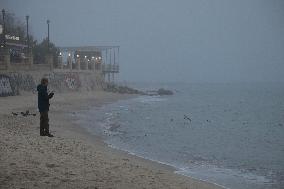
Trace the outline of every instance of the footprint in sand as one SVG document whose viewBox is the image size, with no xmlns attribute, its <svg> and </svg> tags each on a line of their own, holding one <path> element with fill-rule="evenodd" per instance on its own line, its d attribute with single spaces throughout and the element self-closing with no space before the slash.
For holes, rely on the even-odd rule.
<svg viewBox="0 0 284 189">
<path fill-rule="evenodd" d="M 59 165 L 53 164 L 48 164 L 47 162 L 46 167 L 51 168 L 59 167 Z"/>
</svg>

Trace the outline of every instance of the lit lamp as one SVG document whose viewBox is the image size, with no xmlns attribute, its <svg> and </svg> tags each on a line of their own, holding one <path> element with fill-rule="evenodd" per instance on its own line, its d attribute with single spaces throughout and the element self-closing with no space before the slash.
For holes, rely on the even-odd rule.
<svg viewBox="0 0 284 189">
<path fill-rule="evenodd" d="M 63 53 L 59 52 L 59 57 L 58 55 L 59 61 L 59 65 L 61 69 L 63 68 L 62 59 L 62 54 Z"/>
<path fill-rule="evenodd" d="M 79 71 L 80 69 L 80 58 L 79 60 L 80 55 L 78 54 L 75 56 L 77 57 L 76 60 L 76 67 Z"/>
<path fill-rule="evenodd" d="M 72 62 L 71 57 L 71 53 L 68 53 L 68 65 L 71 70 L 72 68 Z"/>
<path fill-rule="evenodd" d="M 91 62 L 90 69 L 93 70 L 95 66 L 95 57 L 93 55 L 91 58 Z"/>
<path fill-rule="evenodd" d="M 97 67 L 98 70 L 102 69 L 101 68 L 101 63 L 100 65 L 102 57 L 100 56 L 97 58 L 99 59 Z"/>
</svg>

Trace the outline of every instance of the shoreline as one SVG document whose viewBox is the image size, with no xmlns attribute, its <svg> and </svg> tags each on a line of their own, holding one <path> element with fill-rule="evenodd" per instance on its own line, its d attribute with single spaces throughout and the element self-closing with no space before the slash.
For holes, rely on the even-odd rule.
<svg viewBox="0 0 284 189">
<path fill-rule="evenodd" d="M 124 95 L 95 91 L 97 92 L 80 92 L 56 94 L 55 99 L 51 101 L 50 118 L 50 132 L 56 136 L 54 138 L 42 137 L 39 136 L 39 118 L 36 106 L 36 94 L 26 94 L 22 96 L 6 97 L 0 98 L 1 107 L 0 108 L 1 115 L 0 127 L 1 135 L 3 135 L 0 140 L 1 147 L 0 164 L 0 183 L 1 188 L 21 187 L 32 188 L 72 188 L 180 188 L 213 189 L 222 188 L 215 184 L 206 182 L 190 177 L 175 173 L 176 169 L 173 167 L 127 153 L 127 152 L 109 147 L 100 137 L 92 135 L 84 128 L 74 123 L 76 119 L 76 111 L 88 108 L 87 105 L 99 107 L 105 104 L 112 103 L 117 101 L 134 97 L 133 95 Z M 26 108 L 32 113 L 36 112 L 37 116 L 29 116 L 27 117 L 10 115 L 12 111 L 25 111 Z"/>
<path fill-rule="evenodd" d="M 118 148 L 112 145 L 107 143 L 100 135 L 100 134 L 93 132 L 85 131 L 87 132 L 86 134 L 91 136 L 98 137 L 99 137 L 98 141 L 102 143 L 108 148 L 110 148 L 116 151 L 116 153 L 121 153 L 124 155 L 126 154 L 131 156 L 131 158 L 137 158 L 139 162 L 140 161 L 145 161 L 149 163 L 153 164 L 154 167 L 159 168 L 165 169 L 168 171 L 170 171 L 178 176 L 180 176 L 195 180 L 201 182 L 203 182 L 214 185 L 215 186 L 220 188 L 221 189 L 230 189 L 230 188 L 211 181 L 184 174 L 182 169 L 175 166 L 175 165 L 167 163 L 157 160 L 152 159 L 147 157 L 141 156 L 130 151 Z M 129 95 L 129 97 L 121 99 L 117 99 L 114 101 L 109 104 L 111 104 L 115 103 L 119 101 L 126 101 L 132 98 L 136 98 L 142 96 L 138 94 L 131 94 L 133 95 Z M 106 105 L 107 104 L 103 104 L 101 107 L 95 106 L 99 109 Z M 87 129 L 79 125 L 78 126 L 80 127 L 85 130 Z M 97 109 L 93 112 L 96 113 Z M 126 95 L 128 94 L 123 94 Z"/>
</svg>

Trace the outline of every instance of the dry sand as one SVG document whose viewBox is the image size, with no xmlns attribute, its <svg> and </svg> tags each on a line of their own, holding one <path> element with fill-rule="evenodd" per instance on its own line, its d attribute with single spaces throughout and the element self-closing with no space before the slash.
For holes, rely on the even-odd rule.
<svg viewBox="0 0 284 189">
<path fill-rule="evenodd" d="M 85 92 L 77 93 L 66 93 L 56 94 L 54 99 L 51 100 L 50 119 L 50 132 L 56 136 L 53 138 L 39 136 L 39 115 L 37 111 L 37 98 L 36 94 L 23 94 L 22 96 L 6 97 L 0 97 L 0 188 L 77 188 L 118 188 L 122 189 L 149 188 L 168 188 L 209 189 L 217 189 L 217 186 L 179 175 L 175 174 L 173 169 L 169 167 L 124 153 L 107 147 L 101 140 L 96 137 L 91 135 L 79 126 L 75 124 L 76 116 L 67 116 L 78 110 L 84 109 L 89 105 L 93 105 L 100 106 L 104 104 L 113 102 L 120 99 L 129 98 L 129 95 L 123 95 L 101 92 Z M 37 113 L 37 116 L 15 116 L 10 113 L 24 111 L 28 110 L 32 113 Z"/>
</svg>

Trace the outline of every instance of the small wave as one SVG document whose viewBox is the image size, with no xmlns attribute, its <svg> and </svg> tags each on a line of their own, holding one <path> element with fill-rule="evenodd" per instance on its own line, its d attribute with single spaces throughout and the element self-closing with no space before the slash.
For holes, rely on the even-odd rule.
<svg viewBox="0 0 284 189">
<path fill-rule="evenodd" d="M 274 184 L 272 180 L 267 178 L 264 176 L 254 174 L 250 173 L 245 173 L 239 170 L 228 169 L 224 168 L 220 168 L 216 166 L 207 165 L 202 166 L 183 167 L 178 170 L 179 171 L 175 171 L 175 173 L 191 177 L 196 178 L 199 180 L 213 183 L 219 186 L 229 189 L 230 184 L 235 182 L 236 184 L 233 185 L 239 184 L 242 187 L 240 183 L 246 183 L 250 185 L 255 185 L 255 186 L 259 185 L 270 184 L 270 185 Z M 227 183 L 227 180 L 230 180 L 230 183 Z M 213 180 L 212 175 L 214 175 L 214 179 Z M 222 183 L 221 185 L 216 183 Z M 226 185 L 226 187 L 223 186 Z M 242 180 L 241 182 L 239 181 Z"/>
<path fill-rule="evenodd" d="M 130 150 L 127 150 L 121 147 L 119 147 L 109 142 L 105 141 L 105 143 L 109 146 L 107 147 L 111 147 L 111 148 L 123 151 L 131 155 L 148 160 L 159 163 L 160 164 L 172 167 L 176 169 L 178 171 L 174 171 L 174 173 L 189 177 L 194 179 L 209 183 L 210 183 L 225 189 L 231 189 L 229 188 L 211 181 L 206 179 L 201 179 L 197 177 L 191 176 L 193 175 L 186 174 L 184 173 L 188 173 L 187 169 L 183 168 L 180 168 L 180 166 L 176 166 L 176 165 L 160 161 L 156 159 L 151 158 L 141 155 Z"/>
<path fill-rule="evenodd" d="M 157 96 L 143 96 L 136 98 L 137 101 L 143 103 L 150 103 L 157 102 L 166 101 L 167 99 L 168 98 Z"/>
<path fill-rule="evenodd" d="M 112 116 L 114 114 L 110 112 L 106 112 L 105 115 L 110 116 Z"/>
</svg>

